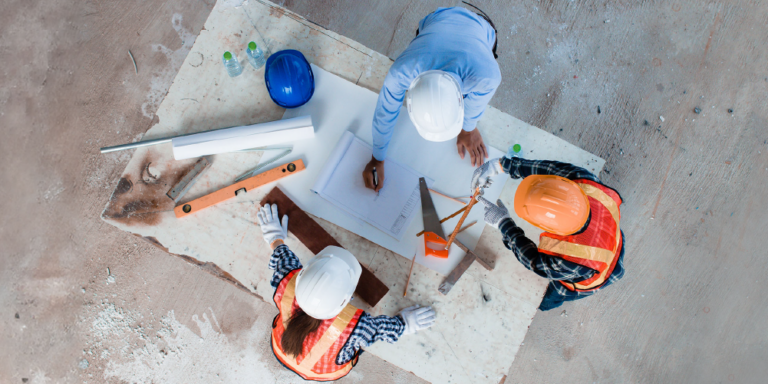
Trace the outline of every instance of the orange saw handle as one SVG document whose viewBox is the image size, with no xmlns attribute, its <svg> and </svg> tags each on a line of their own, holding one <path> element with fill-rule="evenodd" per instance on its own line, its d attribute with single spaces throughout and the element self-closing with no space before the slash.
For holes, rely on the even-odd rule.
<svg viewBox="0 0 768 384">
<path fill-rule="evenodd" d="M 446 250 L 445 247 L 447 245 L 447 241 L 436 234 L 432 232 L 424 232 L 425 252 L 425 256 L 434 256 L 440 258 L 448 258 L 449 254 L 449 250 Z M 429 244 L 433 244 L 437 245 L 437 248 L 431 248 Z"/>
</svg>

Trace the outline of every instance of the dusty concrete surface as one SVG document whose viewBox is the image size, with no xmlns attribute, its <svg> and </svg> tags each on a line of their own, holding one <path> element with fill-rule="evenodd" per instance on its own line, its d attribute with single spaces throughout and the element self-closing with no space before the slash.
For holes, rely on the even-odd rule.
<svg viewBox="0 0 768 384">
<path fill-rule="evenodd" d="M 104 223 L 99 217 L 131 154 L 100 155 L 99 146 L 130 142 L 146 131 L 158 106 L 211 9 L 214 1 L 93 2 L 5 1 L 0 4 L 0 120 L 3 137 L 0 141 L 0 211 L 0 383 L 172 383 L 299 382 L 298 377 L 280 367 L 267 346 L 269 325 L 277 310 L 268 304 L 141 240 Z M 420 382 L 416 377 L 370 355 L 363 355 L 358 366 L 345 382 Z M 135 73 L 127 49 L 136 57 L 139 74 Z"/>
<path fill-rule="evenodd" d="M 641 1 L 575 1 L 474 2 L 493 18 L 499 32 L 499 52 L 503 81 L 491 104 L 505 112 L 551 132 L 607 160 L 602 179 L 619 190 L 625 199 L 621 223 L 626 235 L 626 279 L 597 295 L 536 316 L 506 382 L 764 382 L 768 369 L 768 337 L 763 326 L 768 310 L 766 297 L 761 292 L 762 278 L 768 271 L 766 247 L 768 166 L 768 47 L 768 4 L 761 2 Z M 408 44 L 418 19 L 435 7 L 453 5 L 455 1 L 410 2 L 406 1 L 378 2 L 374 13 L 355 1 L 294 1 L 286 1 L 287 7 L 324 26 L 395 58 Z"/>
<path fill-rule="evenodd" d="M 768 310 L 761 279 L 768 271 L 766 229 L 768 173 L 768 47 L 768 4 L 757 2 L 605 2 L 477 2 L 497 22 L 503 82 L 491 105 L 554 133 L 608 160 L 602 179 L 623 192 L 623 226 L 627 236 L 626 279 L 597 296 L 537 315 L 506 382 L 763 382 L 768 372 L 768 336 L 762 326 Z M 0 160 L 0 282 L 0 383 L 103 382 L 283 382 L 294 379 L 278 366 L 266 348 L 265 327 L 276 311 L 267 304 L 103 222 L 98 217 L 130 155 L 99 155 L 97 147 L 134 140 L 148 128 L 154 113 L 214 1 L 79 2 L 71 1 L 6 0 L 0 6 Z M 405 48 L 420 18 L 443 2 L 365 2 L 349 1 L 287 1 L 284 5 L 322 25 L 393 57 Z M 417 382 L 416 378 L 366 354 L 348 382 Z M 140 73 L 136 76 L 127 49 L 135 55 Z"/>
</svg>

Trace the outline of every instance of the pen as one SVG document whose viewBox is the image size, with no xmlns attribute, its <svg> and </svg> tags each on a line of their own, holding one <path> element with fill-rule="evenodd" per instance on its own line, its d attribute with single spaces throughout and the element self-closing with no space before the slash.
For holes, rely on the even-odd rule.
<svg viewBox="0 0 768 384">
<path fill-rule="evenodd" d="M 373 179 L 374 187 L 377 188 L 378 186 L 378 177 L 377 172 L 375 167 L 374 166 L 372 171 L 373 175 Z M 378 190 L 377 192 L 376 190 L 377 195 L 379 194 Z"/>
</svg>

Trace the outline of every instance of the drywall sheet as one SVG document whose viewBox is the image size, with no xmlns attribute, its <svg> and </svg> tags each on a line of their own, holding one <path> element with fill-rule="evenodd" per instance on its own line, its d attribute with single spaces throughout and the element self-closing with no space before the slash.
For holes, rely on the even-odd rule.
<svg viewBox="0 0 768 384">
<path fill-rule="evenodd" d="M 320 179 L 322 167 L 328 162 L 335 147 L 347 130 L 368 145 L 372 142 L 371 125 L 378 95 L 326 71 L 316 66 L 312 66 L 316 83 L 314 96 L 306 105 L 285 111 L 284 119 L 311 114 L 317 135 L 315 140 L 295 143 L 294 153 L 304 159 L 307 169 L 303 177 L 287 179 L 281 183 L 285 192 L 304 210 L 340 226 L 408 259 L 412 259 L 415 254 L 417 262 L 445 276 L 461 261 L 465 254 L 458 246 L 452 245 L 447 259 L 424 257 L 424 240 L 415 235 L 423 229 L 420 211 L 420 199 L 415 213 L 417 218 L 410 222 L 399 239 L 366 222 L 361 224 L 360 220 L 335 204 L 331 204 L 310 189 Z M 465 196 L 470 194 L 470 182 L 474 169 L 467 159 L 462 160 L 457 153 L 455 142 L 451 140 L 439 143 L 424 140 L 412 125 L 406 113 L 401 113 L 396 126 L 389 149 L 387 159 L 401 164 L 434 181 L 431 187 L 451 196 Z M 439 217 L 446 217 L 460 208 L 461 204 L 438 195 L 433 195 L 433 201 Z M 484 225 L 473 225 L 456 237 L 470 249 L 475 247 L 483 231 Z M 499 174 L 491 187 L 485 189 L 485 196 L 493 202 L 499 197 L 508 176 Z M 476 206 L 464 222 L 469 223 L 476 220 L 483 224 L 483 211 L 481 206 Z M 459 220 L 459 215 L 443 224 L 444 233 L 450 234 Z M 500 157 L 504 152 L 489 146 L 489 156 Z M 364 168 L 367 159 L 359 167 Z M 385 161 L 385 176 L 388 169 Z"/>
<path fill-rule="evenodd" d="M 525 269 L 502 244 L 499 231 L 486 225 L 474 251 L 496 265 L 490 272 L 474 264 L 469 268 L 447 297 L 436 291 L 444 276 L 417 263 L 413 270 L 407 297 L 401 296 L 411 261 L 342 227 L 310 214 L 334 239 L 351 252 L 390 289 L 375 308 L 354 297 L 353 303 L 374 315 L 396 315 L 400 309 L 416 304 L 434 306 L 439 318 L 432 329 L 402 338 L 397 344 L 377 343 L 365 350 L 432 383 L 497 384 L 509 370 L 544 293 L 548 282 Z M 264 85 L 263 69 L 255 70 L 246 65 L 242 75 L 230 79 L 221 64 L 221 52 L 244 47 L 250 41 L 256 41 L 269 54 L 282 49 L 300 49 L 311 63 L 352 83 L 378 92 L 392 60 L 358 43 L 312 23 L 287 10 L 266 1 L 217 2 L 156 113 L 157 120 L 146 133 L 143 140 L 205 131 L 214 127 L 247 125 L 281 119 L 286 111 L 272 103 Z M 105 222 L 142 238 L 244 290 L 268 300 L 274 291 L 269 283 L 272 271 L 266 268 L 271 252 L 255 223 L 260 201 L 278 182 L 259 188 L 180 220 L 173 213 L 174 202 L 164 194 L 195 164 L 195 159 L 174 161 L 171 144 L 102 155 L 111 162 L 129 162 L 122 174 L 110 181 L 115 187 L 101 216 Z M 512 144 L 521 143 L 525 157 L 569 161 L 598 174 L 605 163 L 601 158 L 489 106 L 478 126 L 487 144 L 503 151 Z M 233 183 L 235 178 L 258 165 L 262 152 L 236 152 L 210 156 L 212 164 L 184 197 L 194 199 Z M 314 253 L 290 234 L 287 243 L 305 264 Z M 517 182 L 508 179 L 499 197 L 510 207 Z M 442 192 L 466 196 L 468 180 L 449 191 L 436 187 Z M 304 157 L 309 169 L 324 165 L 324 158 Z M 371 120 L 357 118 L 347 124 L 352 129 Z M 94 147 L 119 144 L 123 139 L 95 143 Z M 525 226 L 526 234 L 537 240 L 536 232 Z M 407 165 L 409 157 L 398 155 L 398 160 Z M 317 126 L 322 133 L 322 121 L 312 121 Z M 445 199 L 434 195 L 436 205 Z M 461 207 L 452 203 L 450 213 Z M 455 149 L 446 147 L 446 153 L 455 153 Z M 284 161 L 296 160 L 293 153 Z M 301 178 L 306 171 L 291 177 Z M 422 224 L 418 216 L 412 222 Z M 432 172 L 415 169 L 427 175 Z M 307 189 L 315 180 L 308 180 Z"/>
</svg>

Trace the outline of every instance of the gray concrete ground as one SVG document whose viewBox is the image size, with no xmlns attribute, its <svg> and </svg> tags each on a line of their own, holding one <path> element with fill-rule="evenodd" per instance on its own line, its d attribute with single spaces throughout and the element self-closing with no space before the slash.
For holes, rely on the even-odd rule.
<svg viewBox="0 0 768 384">
<path fill-rule="evenodd" d="M 767 300 L 761 291 L 762 279 L 768 272 L 766 228 L 768 173 L 768 28 L 768 4 L 755 1 L 570 1 L 477 2 L 499 27 L 499 59 L 504 80 L 491 105 L 608 159 L 602 179 L 622 192 L 624 199 L 622 226 L 627 236 L 626 279 L 597 295 L 536 316 L 507 379 L 507 383 L 560 382 L 763 382 L 768 374 Z M 132 141 L 149 128 L 153 113 L 171 83 L 191 38 L 198 35 L 214 1 L 177 0 L 137 2 L 6 0 L 0 4 L 0 170 L 0 383 L 139 382 L 283 382 L 292 379 L 277 365 L 266 347 L 265 328 L 276 310 L 233 287 L 99 220 L 99 216 L 129 156 L 98 154 L 99 146 Z M 456 4 L 442 1 L 288 1 L 284 5 L 315 22 L 394 58 L 406 47 L 419 19 L 438 6 Z M 419 382 L 417 378 L 367 354 L 347 382 Z M 140 73 L 135 74 L 127 49 L 135 55 Z M 138 356 L 155 365 L 136 364 Z"/>
</svg>

